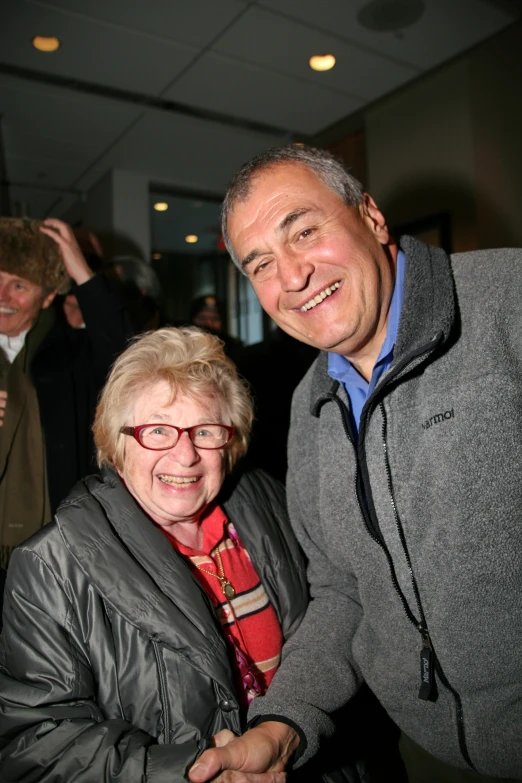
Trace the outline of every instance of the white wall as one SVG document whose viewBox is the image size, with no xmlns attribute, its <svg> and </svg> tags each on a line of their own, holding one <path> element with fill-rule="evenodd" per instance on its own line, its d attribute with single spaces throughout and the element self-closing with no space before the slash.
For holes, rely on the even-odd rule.
<svg viewBox="0 0 522 783">
<path fill-rule="evenodd" d="M 64 220 L 73 224 L 80 223 L 100 237 L 104 251 L 106 258 L 119 254 L 136 255 L 146 260 L 150 259 L 150 243 L 149 186 L 148 179 L 141 175 L 122 170 L 110 170 L 89 191 L 83 199 L 79 200 L 62 216 Z"/>
</svg>

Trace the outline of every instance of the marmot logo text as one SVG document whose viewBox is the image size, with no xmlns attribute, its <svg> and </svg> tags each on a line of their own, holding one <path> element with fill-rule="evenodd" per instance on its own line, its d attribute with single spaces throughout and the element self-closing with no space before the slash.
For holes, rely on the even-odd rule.
<svg viewBox="0 0 522 783">
<path fill-rule="evenodd" d="M 454 418 L 454 410 L 453 408 L 449 410 L 442 413 L 437 414 L 431 417 L 422 424 L 422 429 L 428 429 L 435 424 L 441 423 L 445 420 L 449 419 Z"/>
</svg>

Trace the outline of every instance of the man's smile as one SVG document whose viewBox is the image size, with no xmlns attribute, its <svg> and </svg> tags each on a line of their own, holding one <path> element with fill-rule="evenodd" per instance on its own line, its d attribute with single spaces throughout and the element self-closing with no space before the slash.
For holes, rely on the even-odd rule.
<svg viewBox="0 0 522 783">
<path fill-rule="evenodd" d="M 322 290 L 320 292 L 299 308 L 303 312 L 307 311 L 314 308 L 328 297 L 332 295 L 340 286 L 342 282 L 338 281 L 333 284 L 334 285 L 329 286 Z"/>
</svg>

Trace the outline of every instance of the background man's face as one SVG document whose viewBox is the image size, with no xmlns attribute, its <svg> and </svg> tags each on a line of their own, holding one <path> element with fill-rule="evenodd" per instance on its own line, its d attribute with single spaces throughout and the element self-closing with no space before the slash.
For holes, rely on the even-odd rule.
<svg viewBox="0 0 522 783">
<path fill-rule="evenodd" d="M 10 337 L 14 337 L 29 329 L 36 319 L 40 310 L 48 307 L 53 300 L 56 292 L 52 292 L 44 296 L 43 288 L 27 280 L 0 270 L 0 333 Z"/>
<path fill-rule="evenodd" d="M 283 163 L 270 168 L 255 177 L 247 202 L 237 202 L 228 222 L 229 235 L 238 258 L 242 262 L 262 306 L 281 328 L 298 339 L 321 349 L 354 356 L 379 337 L 385 327 L 393 286 L 393 262 L 386 248 L 390 238 L 383 216 L 369 196 L 358 207 L 349 207 L 313 172 L 299 163 Z"/>
<path fill-rule="evenodd" d="M 68 323 L 73 329 L 78 329 L 82 327 L 84 323 L 83 315 L 80 308 L 77 298 L 74 294 L 68 294 L 65 298 L 63 304 L 64 315 Z"/>
</svg>

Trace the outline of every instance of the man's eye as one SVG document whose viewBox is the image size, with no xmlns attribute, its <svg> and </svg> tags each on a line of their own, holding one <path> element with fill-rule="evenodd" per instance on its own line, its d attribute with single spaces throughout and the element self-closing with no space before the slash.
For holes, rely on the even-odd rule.
<svg viewBox="0 0 522 783">
<path fill-rule="evenodd" d="M 254 277 L 255 276 L 262 274 L 266 272 L 270 264 L 270 260 L 266 260 L 261 262 L 255 267 L 254 273 Z"/>
<path fill-rule="evenodd" d="M 26 286 L 22 283 L 16 283 L 15 286 L 16 289 L 19 290 L 26 290 Z"/>
<path fill-rule="evenodd" d="M 308 228 L 300 232 L 299 237 L 299 239 L 308 237 L 313 233 L 314 229 L 312 228 Z"/>
</svg>

